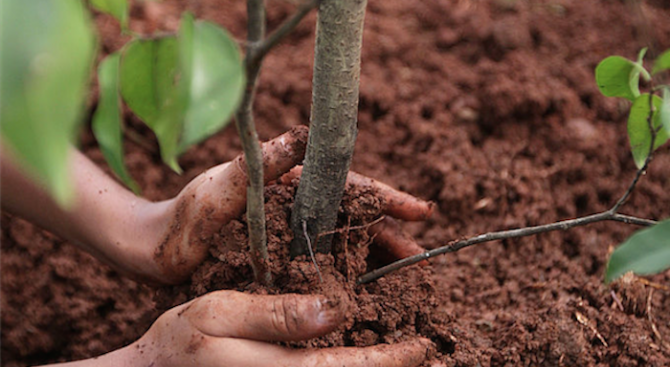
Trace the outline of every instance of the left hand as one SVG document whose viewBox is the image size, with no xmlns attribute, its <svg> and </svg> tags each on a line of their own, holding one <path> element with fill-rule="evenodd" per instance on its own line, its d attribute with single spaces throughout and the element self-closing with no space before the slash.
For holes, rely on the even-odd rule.
<svg viewBox="0 0 670 367">
<path fill-rule="evenodd" d="M 149 277 L 153 282 L 175 284 L 185 280 L 206 257 L 214 234 L 223 226 L 243 213 L 246 207 L 247 178 L 244 157 L 241 155 L 232 161 L 212 168 L 197 177 L 182 190 L 176 198 L 166 202 L 150 204 L 157 207 L 146 212 L 163 211 L 159 216 L 163 222 L 154 236 L 156 244 L 152 252 L 150 262 L 154 265 Z M 277 179 L 284 175 L 281 180 L 290 179 L 300 174 L 301 167 L 293 168 L 303 160 L 307 139 L 307 129 L 303 127 L 294 129 L 262 145 L 264 161 L 264 178 L 266 183 Z M 376 188 L 384 198 L 386 203 L 385 214 L 404 220 L 425 220 L 432 213 L 433 205 L 366 177 L 351 172 L 347 180 L 349 184 Z M 382 244 L 396 257 L 402 257 L 424 251 L 411 240 L 396 244 L 392 236 L 380 236 Z M 386 225 L 379 223 L 376 230 Z"/>
</svg>

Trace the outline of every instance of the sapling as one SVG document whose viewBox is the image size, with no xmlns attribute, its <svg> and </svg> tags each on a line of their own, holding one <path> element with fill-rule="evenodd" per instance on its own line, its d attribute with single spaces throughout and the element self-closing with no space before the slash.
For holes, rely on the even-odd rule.
<svg viewBox="0 0 670 367">
<path fill-rule="evenodd" d="M 348 171 L 353 153 L 357 131 L 357 124 L 361 49 L 366 0 L 341 0 L 339 1 L 322 1 L 319 7 L 316 37 L 310 134 L 304 166 L 291 218 L 291 226 L 294 236 L 290 252 L 293 257 L 316 251 L 326 253 L 330 253 L 332 236 L 326 233 L 334 229 Z"/>
</svg>

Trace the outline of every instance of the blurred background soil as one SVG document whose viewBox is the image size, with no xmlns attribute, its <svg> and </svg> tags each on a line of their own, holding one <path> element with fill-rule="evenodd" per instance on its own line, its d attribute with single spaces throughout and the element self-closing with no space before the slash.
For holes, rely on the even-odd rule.
<svg viewBox="0 0 670 367">
<path fill-rule="evenodd" d="M 666 1 L 578 0 L 369 0 L 364 36 L 358 140 L 352 169 L 438 204 L 438 212 L 426 223 L 406 223 L 402 226 L 429 250 L 455 239 L 497 230 L 546 223 L 608 209 L 626 189 L 635 172 L 626 136 L 627 103 L 599 95 L 592 73 L 599 60 L 613 54 L 634 58 L 641 47 L 652 44 L 652 53 L 670 48 L 670 3 Z M 440 354 L 434 365 L 463 366 L 665 366 L 670 365 L 670 294 L 667 288 L 654 288 L 634 278 L 611 287 L 603 285 L 603 274 L 608 252 L 637 229 L 620 223 L 601 223 L 578 229 L 481 245 L 433 260 L 431 286 L 435 312 L 444 315 L 443 333 L 452 340 L 438 347 Z M 154 290 L 120 277 L 116 272 L 58 238 L 6 213 L 1 216 L 2 364 L 10 367 L 91 357 L 120 347 L 139 337 L 159 314 L 154 301 Z M 315 14 L 310 14 L 290 37 L 266 58 L 256 101 L 257 128 L 264 141 L 309 120 Z M 127 141 L 127 164 L 148 198 L 159 201 L 173 196 L 190 180 L 205 169 L 232 159 L 241 149 L 233 125 L 188 152 L 179 160 L 186 173 L 179 177 L 162 164 L 152 135 L 130 114 L 126 122 L 146 140 L 143 144 Z M 133 5 L 130 27 L 139 32 L 176 29 L 182 9 L 225 26 L 239 40 L 245 39 L 245 3 L 231 0 L 167 1 Z M 622 212 L 655 220 L 670 216 L 670 150 L 667 145 L 658 150 L 649 171 Z M 114 19 L 98 15 L 95 20 L 102 36 L 101 49 L 104 54 L 118 50 L 125 42 Z M 268 28 L 272 30 L 294 11 L 290 1 L 268 0 Z M 102 156 L 88 130 L 83 132 L 82 150 L 103 167 Z M 663 286 L 669 286 L 670 271 L 649 279 Z"/>
</svg>

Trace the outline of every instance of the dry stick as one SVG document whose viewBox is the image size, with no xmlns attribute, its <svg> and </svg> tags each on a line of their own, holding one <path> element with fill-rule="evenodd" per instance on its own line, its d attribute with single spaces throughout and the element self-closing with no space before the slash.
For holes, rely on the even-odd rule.
<svg viewBox="0 0 670 367">
<path fill-rule="evenodd" d="M 247 216 L 251 263 L 254 274 L 256 280 L 263 284 L 270 284 L 272 280 L 267 264 L 268 259 L 267 240 L 264 205 L 264 193 L 263 160 L 261 147 L 255 127 L 253 115 L 253 102 L 257 81 L 263 58 L 284 36 L 288 34 L 315 5 L 304 5 L 299 8 L 298 12 L 267 39 L 263 40 L 265 33 L 265 11 L 264 0 L 247 0 L 248 28 L 246 55 L 244 61 L 247 80 L 242 101 L 236 113 L 236 125 L 243 147 L 248 177 L 247 200 Z"/>
<path fill-rule="evenodd" d="M 357 280 L 358 284 L 364 284 L 375 280 L 389 273 L 402 268 L 442 254 L 455 252 L 467 247 L 486 242 L 505 239 L 524 237 L 557 230 L 566 230 L 571 228 L 603 221 L 615 221 L 643 226 L 650 226 L 656 224 L 656 221 L 616 213 L 620 207 L 626 202 L 639 180 L 646 170 L 653 155 L 655 141 L 658 130 L 653 127 L 653 92 L 649 95 L 650 103 L 650 111 L 647 117 L 647 121 L 651 134 L 650 149 L 643 165 L 637 172 L 630 185 L 622 196 L 610 210 L 575 219 L 561 221 L 549 224 L 484 234 L 465 240 L 456 241 L 444 246 L 416 255 L 402 259 L 363 275 Z"/>
</svg>

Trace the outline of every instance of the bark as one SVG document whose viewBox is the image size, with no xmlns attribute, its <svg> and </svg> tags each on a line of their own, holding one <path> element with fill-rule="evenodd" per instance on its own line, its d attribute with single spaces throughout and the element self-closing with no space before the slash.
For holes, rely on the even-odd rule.
<svg viewBox="0 0 670 367">
<path fill-rule="evenodd" d="M 245 64 L 247 82 L 242 102 L 236 114 L 236 125 L 242 144 L 244 152 L 248 177 L 247 195 L 247 218 L 249 234 L 250 255 L 252 268 L 256 280 L 263 284 L 271 284 L 271 274 L 268 268 L 268 257 L 264 202 L 264 186 L 262 152 L 255 126 L 253 116 L 253 102 L 257 79 L 260 69 L 260 62 L 253 58 L 255 44 L 263 39 L 265 31 L 265 10 L 263 0 L 249 0 L 247 4 L 248 20 L 248 43 Z"/>
<path fill-rule="evenodd" d="M 291 220 L 291 227 L 294 233 L 294 239 L 291 245 L 291 253 L 293 257 L 309 253 L 305 233 L 310 237 L 316 251 L 326 253 L 331 251 L 332 234 L 320 236 L 318 234 L 332 231 L 335 225 L 357 134 L 357 123 L 362 35 L 366 0 L 324 0 L 319 4 L 314 67 L 311 124 L 306 157 Z M 306 232 L 302 229 L 306 222 Z"/>
</svg>

